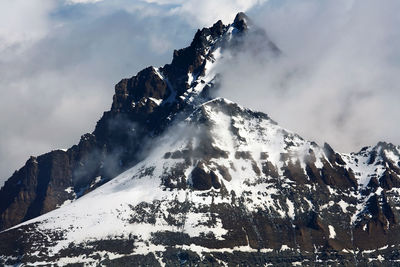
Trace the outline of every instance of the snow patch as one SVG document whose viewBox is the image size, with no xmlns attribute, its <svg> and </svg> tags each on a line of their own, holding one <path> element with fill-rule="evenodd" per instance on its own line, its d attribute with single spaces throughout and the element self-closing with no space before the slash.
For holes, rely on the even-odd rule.
<svg viewBox="0 0 400 267">
<path fill-rule="evenodd" d="M 337 204 L 339 205 L 343 212 L 343 213 L 347 213 L 347 211 L 348 213 L 347 208 L 349 205 L 348 203 L 342 200 L 340 200 Z"/>
<path fill-rule="evenodd" d="M 286 199 L 286 203 L 288 207 L 288 215 L 293 221 L 295 217 L 295 209 L 293 203 L 294 202 L 292 202 L 288 199 Z"/>
<path fill-rule="evenodd" d="M 328 226 L 329 232 L 329 238 L 331 239 L 335 239 L 336 235 L 336 233 L 334 227 L 331 225 Z"/>
</svg>

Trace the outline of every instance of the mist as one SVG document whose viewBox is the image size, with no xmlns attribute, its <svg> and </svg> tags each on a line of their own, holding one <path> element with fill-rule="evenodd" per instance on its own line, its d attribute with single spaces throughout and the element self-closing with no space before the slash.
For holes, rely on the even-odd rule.
<svg viewBox="0 0 400 267">
<path fill-rule="evenodd" d="M 396 1 L 318 1 L 270 1 L 262 7 L 249 13 L 255 24 L 264 29 L 270 38 L 282 51 L 281 57 L 267 59 L 251 52 L 251 47 L 246 47 L 235 57 L 227 55 L 220 65 L 221 81 L 221 88 L 218 94 L 244 106 L 265 112 L 282 126 L 320 144 L 327 142 L 340 152 L 359 151 L 362 146 L 374 145 L 379 141 L 386 141 L 400 144 L 400 127 L 398 122 L 400 91 L 400 32 L 397 26 L 400 22 L 400 18 L 397 14 L 400 9 L 400 2 Z"/>
</svg>

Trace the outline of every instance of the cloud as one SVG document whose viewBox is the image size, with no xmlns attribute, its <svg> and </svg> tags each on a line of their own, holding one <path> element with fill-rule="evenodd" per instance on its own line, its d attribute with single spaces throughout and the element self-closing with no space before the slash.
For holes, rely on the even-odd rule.
<svg viewBox="0 0 400 267">
<path fill-rule="evenodd" d="M 30 43 L 42 37 L 47 33 L 49 26 L 48 12 L 53 8 L 54 4 L 49 0 L 34 0 L 30 1 L 18 0 L 13 1 L 4 1 L 0 2 L 0 51 L 7 49 L 17 49 L 19 45 L 26 43 Z"/>
<path fill-rule="evenodd" d="M 195 25 L 200 25 L 204 27 L 209 26 L 221 19 L 225 24 L 230 24 L 233 20 L 235 15 L 239 12 L 244 12 L 254 7 L 254 6 L 258 6 L 267 1 L 265 0 L 231 0 L 209 1 L 202 1 L 201 5 L 198 1 L 191 0 L 187 1 L 183 1 L 182 5 L 179 6 L 173 10 L 173 12 L 188 19 L 190 21 Z"/>
<path fill-rule="evenodd" d="M 228 67 L 221 67 L 222 77 L 222 88 L 220 94 L 245 106 L 264 111 L 283 126 L 300 134 L 306 139 L 315 140 L 320 144 L 326 141 L 341 152 L 357 151 L 363 145 L 373 145 L 381 139 L 400 145 L 400 128 L 396 122 L 400 109 L 396 103 L 400 97 L 400 53 L 399 49 L 400 34 L 397 29 L 400 19 L 396 14 L 400 7 L 399 1 L 386 1 L 380 4 L 373 1 L 316 1 L 312 0 L 296 1 L 270 1 L 262 7 L 250 12 L 256 23 L 265 29 L 271 38 L 284 53 L 279 59 L 261 61 L 245 49 L 235 58 L 226 59 Z"/>
</svg>

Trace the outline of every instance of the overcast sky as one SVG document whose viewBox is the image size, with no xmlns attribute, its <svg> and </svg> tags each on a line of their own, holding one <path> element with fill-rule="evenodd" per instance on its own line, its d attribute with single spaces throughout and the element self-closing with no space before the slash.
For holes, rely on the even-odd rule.
<svg viewBox="0 0 400 267">
<path fill-rule="evenodd" d="M 92 130 L 104 111 L 110 108 L 115 84 L 122 78 L 132 76 L 145 67 L 151 65 L 159 66 L 170 62 L 173 50 L 189 45 L 197 28 L 211 25 L 221 18 L 225 24 L 231 22 L 238 11 L 246 11 L 259 26 L 263 27 L 283 52 L 283 57 L 276 61 L 252 60 L 253 55 L 244 52 L 227 68 L 221 67 L 223 86 L 219 94 L 243 105 L 264 111 L 283 126 L 319 143 L 328 142 L 335 148 L 345 152 L 357 150 L 364 145 L 371 145 L 382 139 L 400 144 L 400 133 L 397 119 L 400 109 L 400 71 L 399 1 L 345 0 L 320 1 L 316 0 L 273 0 L 267 1 L 221 0 L 184 1 L 178 0 L 110 0 L 96 1 L 15 0 L 0 1 L 0 184 L 27 160 L 30 155 L 38 155 L 57 148 L 67 148 L 78 142 L 81 135 Z"/>
</svg>

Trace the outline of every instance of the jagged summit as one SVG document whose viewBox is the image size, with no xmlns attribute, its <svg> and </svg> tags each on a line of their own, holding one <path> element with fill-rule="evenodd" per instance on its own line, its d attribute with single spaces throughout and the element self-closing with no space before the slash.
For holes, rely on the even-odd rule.
<svg viewBox="0 0 400 267">
<path fill-rule="evenodd" d="M 248 26 L 249 26 L 253 23 L 251 21 L 245 13 L 241 12 L 239 12 L 235 17 L 233 24 L 235 28 L 236 28 L 240 31 L 244 31 L 247 30 Z"/>
<path fill-rule="evenodd" d="M 78 145 L 74 145 L 66 151 L 54 151 L 38 157 L 33 161 L 29 161 L 8 180 L 0 191 L 0 229 L 4 229 L 47 212 L 56 208 L 65 202 L 75 199 L 94 189 L 143 159 L 144 153 L 143 143 L 150 137 L 162 134 L 181 112 L 191 112 L 196 106 L 210 99 L 210 92 L 215 86 L 215 65 L 225 49 L 232 49 L 233 45 L 240 48 L 240 43 L 237 39 L 244 39 L 242 35 L 237 34 L 240 30 L 233 24 L 225 25 L 219 20 L 211 27 L 202 29 L 197 31 L 189 47 L 174 51 L 173 59 L 171 63 L 159 68 L 149 67 L 141 71 L 131 78 L 122 79 L 115 87 L 115 92 L 110 110 L 105 112 L 96 125 L 94 132 L 83 135 Z M 72 190 L 64 191 L 68 188 Z"/>
<path fill-rule="evenodd" d="M 400 148 L 382 141 L 374 147 L 367 147 L 356 153 L 339 153 L 326 143 L 321 147 L 281 127 L 266 114 L 245 108 L 224 98 L 213 98 L 211 92 L 217 89 L 218 66 L 227 51 L 233 56 L 242 49 L 267 49 L 270 56 L 279 56 L 280 51 L 262 30 L 253 25 L 245 14 L 239 13 L 232 24 L 224 25 L 220 20 L 212 26 L 197 31 L 189 47 L 174 51 L 172 62 L 161 67 L 148 67 L 131 78 L 123 79 L 116 85 L 111 107 L 98 122 L 93 133 L 83 135 L 79 143 L 66 151 L 57 150 L 28 160 L 26 164 L 11 177 L 0 191 L 0 229 L 7 229 L 0 233 L 0 265 L 27 264 L 64 265 L 73 264 L 119 266 L 141 265 L 145 266 L 212 265 L 288 266 L 293 265 L 317 266 L 326 263 L 348 266 L 387 262 L 387 266 L 399 263 L 400 217 Z"/>
</svg>

